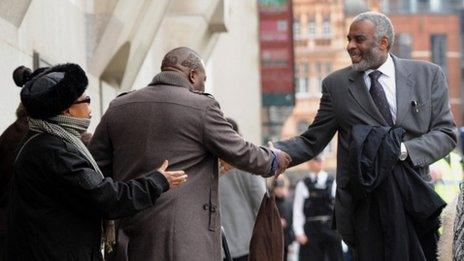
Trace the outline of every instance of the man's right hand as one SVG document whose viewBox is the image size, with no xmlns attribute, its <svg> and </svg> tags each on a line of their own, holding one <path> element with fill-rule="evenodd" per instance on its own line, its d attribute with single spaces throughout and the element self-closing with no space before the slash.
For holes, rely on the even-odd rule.
<svg viewBox="0 0 464 261">
<path fill-rule="evenodd" d="M 187 173 L 186 175 L 184 171 L 166 171 L 166 170 L 168 166 L 168 160 L 164 160 L 163 164 L 156 170 L 163 175 L 164 175 L 168 182 L 170 188 L 174 188 L 182 184 L 183 183 L 187 182 Z"/>
<path fill-rule="evenodd" d="M 286 152 L 279 150 L 277 154 L 277 157 L 279 161 L 279 167 L 277 171 L 277 174 L 279 174 L 283 173 L 287 169 L 290 164 L 292 160 L 291 158 Z"/>
<path fill-rule="evenodd" d="M 297 242 L 301 245 L 305 245 L 308 241 L 308 237 L 307 236 L 303 234 L 304 235 L 300 235 L 296 236 L 296 238 Z"/>
<path fill-rule="evenodd" d="M 285 152 L 274 147 L 272 142 L 268 142 L 268 145 L 271 150 L 273 150 L 276 155 L 278 162 L 278 168 L 276 171 L 275 175 L 277 175 L 277 176 L 284 172 L 288 167 L 292 160 L 292 158 Z"/>
</svg>

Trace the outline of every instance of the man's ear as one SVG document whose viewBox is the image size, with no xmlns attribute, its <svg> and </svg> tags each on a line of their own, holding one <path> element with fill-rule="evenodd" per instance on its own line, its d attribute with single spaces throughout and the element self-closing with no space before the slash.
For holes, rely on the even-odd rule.
<svg viewBox="0 0 464 261">
<path fill-rule="evenodd" d="M 196 74 L 195 76 L 196 72 L 195 70 L 190 70 L 188 76 L 190 82 L 193 83 L 195 82 Z"/>
<path fill-rule="evenodd" d="M 390 40 L 385 36 L 383 37 L 382 37 L 379 44 L 379 48 L 382 50 L 388 50 L 390 44 Z"/>
</svg>

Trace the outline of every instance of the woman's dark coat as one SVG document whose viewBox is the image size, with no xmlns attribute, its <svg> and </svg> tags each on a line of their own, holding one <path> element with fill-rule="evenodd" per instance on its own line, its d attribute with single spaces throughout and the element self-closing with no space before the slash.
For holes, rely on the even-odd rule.
<svg viewBox="0 0 464 261">
<path fill-rule="evenodd" d="M 25 145 L 15 163 L 14 176 L 11 183 L 9 222 L 8 226 L 6 260 L 57 260 L 61 261 L 70 260 L 103 260 L 100 251 L 102 218 L 119 218 L 132 215 L 139 211 L 152 206 L 161 193 L 167 190 L 169 186 L 163 175 L 155 170 L 144 177 L 126 182 L 116 182 L 109 178 L 103 178 L 93 170 L 91 165 L 75 146 L 55 136 L 47 134 L 38 134 Z M 25 139 L 29 138 L 36 133 L 30 132 Z"/>
</svg>

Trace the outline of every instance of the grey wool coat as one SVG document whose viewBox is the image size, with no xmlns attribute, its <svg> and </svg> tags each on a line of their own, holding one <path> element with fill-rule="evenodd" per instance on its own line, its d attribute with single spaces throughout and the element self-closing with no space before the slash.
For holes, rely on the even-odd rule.
<svg viewBox="0 0 464 261">
<path fill-rule="evenodd" d="M 118 220 L 118 245 L 115 253 L 110 255 L 110 260 L 148 261 L 152 260 L 175 261 L 215 261 L 221 259 L 220 223 L 218 200 L 218 156 L 239 169 L 264 176 L 270 174 L 274 157 L 270 150 L 256 146 L 242 139 L 225 119 L 217 102 L 208 95 L 194 92 L 186 79 L 176 72 L 160 72 L 149 86 L 117 98 L 110 105 L 97 128 L 91 143 L 90 148 L 97 162 L 106 176 L 110 176 L 117 180 L 127 180 L 160 166 L 164 159 L 169 160 L 169 170 L 184 170 L 188 175 L 188 182 L 161 195 L 154 207 L 129 218 Z"/>
</svg>

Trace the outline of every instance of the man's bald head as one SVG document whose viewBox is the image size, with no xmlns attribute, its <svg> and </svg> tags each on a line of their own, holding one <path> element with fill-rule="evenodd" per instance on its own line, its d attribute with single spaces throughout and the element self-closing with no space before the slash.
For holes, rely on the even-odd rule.
<svg viewBox="0 0 464 261">
<path fill-rule="evenodd" d="M 162 61 L 161 67 L 161 71 L 177 71 L 181 73 L 186 76 L 195 89 L 199 91 L 204 91 L 204 82 L 206 79 L 204 65 L 202 60 L 198 54 L 193 50 L 187 47 L 178 47 L 168 52 L 164 57 Z"/>
<path fill-rule="evenodd" d="M 193 50 L 189 48 L 185 47 L 180 47 L 174 49 L 170 51 L 164 56 L 161 67 L 161 71 L 169 70 L 172 68 L 182 69 L 181 70 L 189 69 L 193 70 L 204 69 L 200 56 Z"/>
</svg>

